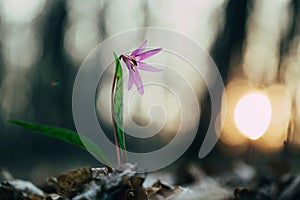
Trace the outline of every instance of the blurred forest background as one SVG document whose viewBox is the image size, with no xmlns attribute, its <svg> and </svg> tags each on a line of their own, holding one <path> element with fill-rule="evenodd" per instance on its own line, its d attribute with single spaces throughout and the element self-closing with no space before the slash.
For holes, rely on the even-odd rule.
<svg viewBox="0 0 300 200">
<path fill-rule="evenodd" d="M 64 170 L 84 165 L 99 165 L 98 161 L 87 153 L 73 146 L 49 137 L 42 136 L 6 123 L 6 119 L 18 119 L 62 127 L 75 130 L 72 114 L 72 90 L 77 71 L 82 61 L 97 44 L 109 37 L 124 31 L 142 27 L 160 27 L 175 30 L 190 37 L 207 50 L 217 65 L 225 83 L 228 84 L 240 77 L 254 83 L 269 86 L 275 83 L 283 85 L 291 96 L 290 111 L 287 122 L 293 124 L 293 135 L 291 139 L 296 148 L 300 141 L 300 136 L 296 135 L 300 123 L 300 69 L 299 65 L 300 51 L 299 45 L 300 33 L 300 2 L 296 0 L 193 0 L 189 1 L 175 0 L 126 0 L 23 0 L 0 0 L 0 166 L 9 170 L 17 177 L 36 179 L 60 172 Z M 203 97 L 203 106 L 198 139 L 202 139 L 209 120 L 209 97 Z M 186 154 L 186 158 L 196 158 L 201 142 L 196 140 Z M 219 156 L 220 151 L 216 150 L 209 157 Z M 281 136 L 280 149 L 284 141 Z"/>
</svg>

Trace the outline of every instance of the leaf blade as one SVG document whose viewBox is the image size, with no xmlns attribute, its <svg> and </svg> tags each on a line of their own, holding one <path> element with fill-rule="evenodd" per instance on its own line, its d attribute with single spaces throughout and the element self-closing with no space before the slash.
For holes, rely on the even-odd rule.
<svg viewBox="0 0 300 200">
<path fill-rule="evenodd" d="M 17 120 L 9 120 L 6 122 L 17 125 L 24 128 L 40 133 L 40 134 L 55 138 L 74 145 L 83 149 L 84 150 L 89 151 L 93 154 L 99 156 L 106 165 L 111 167 L 111 165 L 109 161 L 105 155 L 99 147 L 92 141 L 88 138 L 82 135 L 80 136 L 79 137 L 78 133 L 71 130 L 57 127 L 53 126 L 42 125 L 25 121 Z"/>
<path fill-rule="evenodd" d="M 115 123 L 114 123 L 117 135 L 119 145 L 122 150 L 126 150 L 126 148 L 123 123 L 123 80 L 122 75 L 123 77 L 122 70 L 122 69 L 120 61 L 116 53 L 114 52 L 115 61 L 116 65 L 115 75 L 116 79 L 116 85 L 113 103 L 113 107 L 114 117 Z"/>
</svg>

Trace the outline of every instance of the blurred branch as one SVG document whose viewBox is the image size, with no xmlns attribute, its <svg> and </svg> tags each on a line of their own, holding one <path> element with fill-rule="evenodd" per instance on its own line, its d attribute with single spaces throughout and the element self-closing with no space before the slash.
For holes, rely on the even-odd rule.
<svg viewBox="0 0 300 200">
<path fill-rule="evenodd" d="M 238 58 L 239 62 L 242 62 L 242 51 L 243 43 L 245 39 L 246 32 L 246 23 L 248 16 L 252 9 L 252 1 L 245 0 L 241 1 L 232 0 L 227 2 L 228 3 L 225 9 L 225 20 L 224 29 L 219 31 L 217 38 L 212 46 L 212 50 L 211 53 L 214 60 L 219 69 L 220 72 L 225 83 L 227 82 L 227 78 L 230 61 L 234 52 L 238 55 L 233 55 Z"/>
</svg>

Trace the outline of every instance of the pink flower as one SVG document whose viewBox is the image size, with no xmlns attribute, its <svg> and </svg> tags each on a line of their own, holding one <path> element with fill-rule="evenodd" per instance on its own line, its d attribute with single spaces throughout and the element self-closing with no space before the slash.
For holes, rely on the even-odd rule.
<svg viewBox="0 0 300 200">
<path fill-rule="evenodd" d="M 123 55 L 123 53 L 120 57 L 125 63 L 129 71 L 128 89 L 129 91 L 132 87 L 134 83 L 135 84 L 140 94 L 143 95 L 144 91 L 143 84 L 139 71 L 140 70 L 142 70 L 154 72 L 162 71 L 162 69 L 159 69 L 149 65 L 141 61 L 152 56 L 156 54 L 162 50 L 162 48 L 159 48 L 151 50 L 144 52 L 143 51 L 145 48 L 147 41 L 147 39 L 140 47 L 136 49 L 129 55 Z"/>
</svg>

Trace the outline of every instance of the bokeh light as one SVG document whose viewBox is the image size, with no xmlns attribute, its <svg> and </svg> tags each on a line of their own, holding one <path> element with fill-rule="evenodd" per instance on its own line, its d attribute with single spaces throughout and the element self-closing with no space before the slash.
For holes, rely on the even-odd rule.
<svg viewBox="0 0 300 200">
<path fill-rule="evenodd" d="M 292 99 L 290 93 L 287 89 L 285 85 L 279 84 L 274 84 L 264 89 L 268 95 L 271 103 L 272 111 L 272 115 L 269 127 L 268 128 L 263 136 L 257 140 L 256 146 L 263 151 L 268 152 L 278 151 L 283 148 L 283 144 L 287 139 L 288 131 L 288 127 L 290 123 L 292 111 Z"/>
<path fill-rule="evenodd" d="M 265 132 L 268 127 L 271 120 L 272 109 L 271 108 L 271 104 L 268 98 L 265 94 L 259 93 L 250 93 L 241 98 L 237 104 L 234 113 L 234 120 L 236 124 L 238 129 L 250 139 L 255 140 L 262 136 Z"/>
<path fill-rule="evenodd" d="M 292 106 L 291 95 L 284 85 L 276 84 L 266 87 L 254 85 L 247 81 L 238 79 L 231 82 L 226 86 L 226 96 L 223 105 L 226 109 L 222 111 L 221 115 L 225 118 L 225 122 L 222 135 L 221 136 L 221 140 L 224 144 L 232 146 L 237 150 L 233 153 L 243 153 L 247 148 L 246 144 L 250 144 L 251 140 L 255 140 L 251 144 L 260 150 L 266 152 L 274 152 L 279 150 L 283 147 L 283 143 L 287 138 L 287 132 L 291 117 L 291 104 Z"/>
<path fill-rule="evenodd" d="M 38 34 L 34 32 L 32 26 L 27 26 L 25 27 L 15 27 L 11 29 L 7 29 L 5 33 L 2 36 L 3 43 L 3 47 L 2 52 L 4 56 L 4 60 L 7 67 L 10 71 L 13 67 L 16 71 L 17 70 L 29 68 L 37 61 L 41 54 L 42 48 L 40 38 Z M 15 59 L 17 55 L 18 59 Z"/>
<path fill-rule="evenodd" d="M 65 29 L 64 42 L 64 46 L 65 50 L 70 57 L 72 62 L 79 63 L 83 61 L 83 60 L 94 47 L 103 39 L 99 27 L 99 23 L 100 19 L 98 17 L 100 13 L 101 9 L 101 3 L 95 0 L 84 2 L 76 0 L 67 0 L 68 14 L 67 21 Z"/>
<path fill-rule="evenodd" d="M 65 36 L 65 48 L 67 52 L 71 57 L 73 60 L 79 62 L 83 60 L 94 47 L 98 44 L 100 40 L 100 36 L 96 21 L 86 20 L 81 20 L 67 27 L 67 30 Z"/>
<path fill-rule="evenodd" d="M 36 18 L 42 11 L 45 5 L 46 1 L 47 0 L 4 0 L 0 1 L 0 13 L 4 20 L 10 23 L 24 23 L 29 22 Z"/>
</svg>

